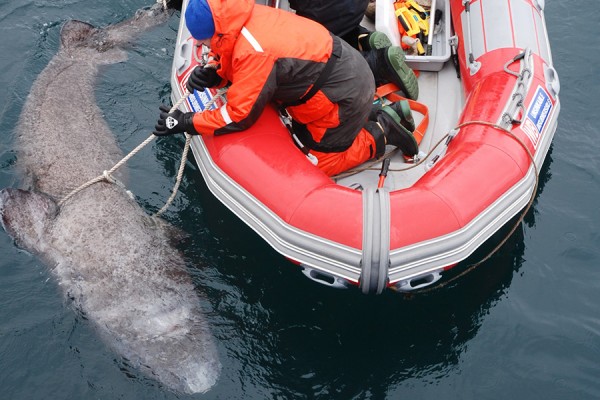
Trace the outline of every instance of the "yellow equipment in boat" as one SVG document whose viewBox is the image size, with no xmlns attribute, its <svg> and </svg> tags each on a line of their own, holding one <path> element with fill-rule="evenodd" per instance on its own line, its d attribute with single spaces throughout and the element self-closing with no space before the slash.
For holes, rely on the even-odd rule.
<svg viewBox="0 0 600 400">
<path fill-rule="evenodd" d="M 395 13 L 397 17 L 399 22 L 403 29 L 405 34 L 409 36 L 413 36 L 417 35 L 421 31 L 417 20 L 413 19 L 411 11 L 407 7 L 401 6 L 395 9 Z"/>
<path fill-rule="evenodd" d="M 395 14 L 399 23 L 399 29 L 402 36 L 408 36 L 419 39 L 417 50 L 420 55 L 425 54 L 425 50 L 421 44 L 429 34 L 430 18 L 426 10 L 413 0 L 407 0 L 403 1 L 394 2 Z"/>
</svg>

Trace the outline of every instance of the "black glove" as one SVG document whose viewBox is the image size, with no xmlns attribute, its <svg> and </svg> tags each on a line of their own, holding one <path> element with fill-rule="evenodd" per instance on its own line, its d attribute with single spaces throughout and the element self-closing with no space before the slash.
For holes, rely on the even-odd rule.
<svg viewBox="0 0 600 400">
<path fill-rule="evenodd" d="M 222 82 L 222 78 L 217 74 L 216 69 L 212 68 L 205 68 L 198 65 L 192 72 L 189 77 L 186 86 L 189 92 L 193 93 L 194 89 L 202 92 L 205 88 L 209 88 L 217 86 Z"/>
<path fill-rule="evenodd" d="M 170 113 L 169 114 L 170 108 L 164 105 L 160 105 L 159 108 L 161 110 L 160 115 L 154 130 L 153 134 L 157 136 L 164 136 L 186 132 L 191 135 L 198 134 L 198 133 L 195 129 L 192 121 L 194 113 L 192 112 L 184 113 L 177 109 Z"/>
</svg>

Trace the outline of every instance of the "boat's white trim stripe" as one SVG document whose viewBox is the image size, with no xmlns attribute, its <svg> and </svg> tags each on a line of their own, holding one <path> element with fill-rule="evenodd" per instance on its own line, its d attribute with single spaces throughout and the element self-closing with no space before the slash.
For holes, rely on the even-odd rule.
<svg viewBox="0 0 600 400">
<path fill-rule="evenodd" d="M 246 27 L 243 27 L 241 31 L 242 34 L 248 41 L 257 52 L 263 52 L 263 50 L 259 43 Z"/>
<path fill-rule="evenodd" d="M 226 108 L 226 105 L 225 105 L 220 108 L 220 112 L 226 124 L 230 124 L 233 122 Z"/>
</svg>

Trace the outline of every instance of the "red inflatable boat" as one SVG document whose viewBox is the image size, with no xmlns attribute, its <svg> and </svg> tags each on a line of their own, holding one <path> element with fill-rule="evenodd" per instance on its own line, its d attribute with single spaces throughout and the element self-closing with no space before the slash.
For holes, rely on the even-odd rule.
<svg viewBox="0 0 600 400">
<path fill-rule="evenodd" d="M 208 186 L 215 196 L 281 254 L 300 265 L 305 275 L 318 282 L 334 287 L 359 286 L 364 293 L 380 293 L 387 287 L 407 292 L 430 285 L 443 278 L 443 272 L 466 258 L 527 205 L 534 194 L 538 174 L 555 133 L 560 106 L 558 77 L 554 69 L 545 24 L 542 0 L 432 0 L 442 19 L 431 41 L 432 55 L 407 57 L 410 66 L 419 71 L 419 102 L 427 107 L 429 123 L 424 123 L 418 160 L 406 160 L 390 147 L 385 157 L 391 160 L 390 170 L 383 186 L 378 188 L 381 161 L 333 178 L 328 177 L 313 165 L 295 145 L 275 109 L 268 106 L 254 126 L 243 132 L 219 136 L 193 137 L 192 144 L 194 157 Z M 183 96 L 187 77 L 201 58 L 202 52 L 186 29 L 182 14 L 172 71 L 172 98 L 174 102 Z M 392 0 L 377 0 L 377 29 L 386 32 L 397 45 L 400 40 Z M 213 96 L 214 92 L 194 93 L 183 105 L 187 111 L 200 111 Z M 427 113 L 414 105 L 417 122 Z"/>
</svg>

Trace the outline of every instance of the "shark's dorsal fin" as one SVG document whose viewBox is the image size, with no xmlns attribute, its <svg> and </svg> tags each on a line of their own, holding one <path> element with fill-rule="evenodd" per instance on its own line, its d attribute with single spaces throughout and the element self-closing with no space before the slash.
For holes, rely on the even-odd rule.
<svg viewBox="0 0 600 400">
<path fill-rule="evenodd" d="M 63 48 L 70 48 L 77 44 L 82 42 L 86 40 L 95 32 L 96 28 L 90 24 L 81 21 L 75 20 L 68 20 L 63 26 L 61 30 L 61 44 Z"/>
</svg>

